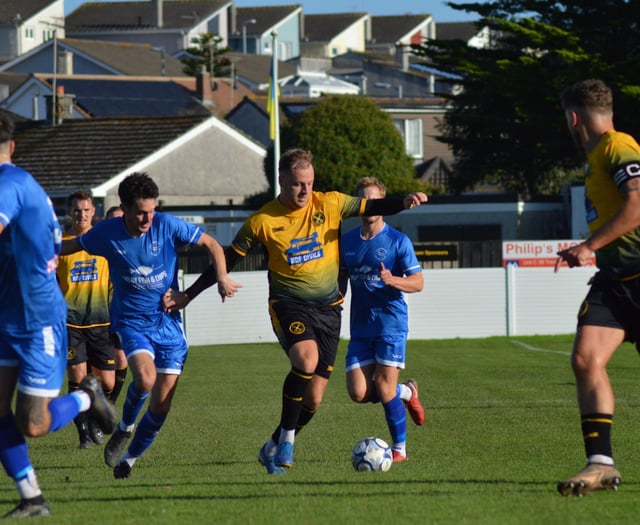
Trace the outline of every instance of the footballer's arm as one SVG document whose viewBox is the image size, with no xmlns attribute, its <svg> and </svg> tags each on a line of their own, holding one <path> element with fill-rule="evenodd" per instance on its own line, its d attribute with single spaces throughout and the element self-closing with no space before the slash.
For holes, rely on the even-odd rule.
<svg viewBox="0 0 640 525">
<path fill-rule="evenodd" d="M 167 312 L 178 310 L 185 307 L 202 292 L 217 283 L 217 271 L 215 265 L 211 264 L 203 272 L 194 283 L 183 292 L 177 290 L 169 289 L 163 296 L 163 301 L 164 307 Z M 230 247 L 224 249 L 224 252 L 227 271 L 230 271 L 243 256 Z"/>
<path fill-rule="evenodd" d="M 241 286 L 233 281 L 230 277 L 227 271 L 227 265 L 224 250 L 217 240 L 206 233 L 203 233 L 198 241 L 197 245 L 206 247 L 211 256 L 212 264 L 206 269 L 214 275 L 208 277 L 208 281 L 212 281 L 207 288 L 217 282 L 218 284 L 218 292 L 224 302 L 226 297 L 233 297 Z M 195 298 L 193 289 L 191 293 L 185 292 L 189 300 Z"/>
</svg>

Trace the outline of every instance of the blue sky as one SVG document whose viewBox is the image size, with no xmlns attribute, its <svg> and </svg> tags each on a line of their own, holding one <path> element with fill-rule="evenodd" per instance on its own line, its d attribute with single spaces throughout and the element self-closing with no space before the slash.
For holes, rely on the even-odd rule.
<svg viewBox="0 0 640 525">
<path fill-rule="evenodd" d="M 470 14 L 460 11 L 453 10 L 446 6 L 444 1 L 434 0 L 401 0 L 397 2 L 386 0 L 247 0 L 236 0 L 236 7 L 253 7 L 275 5 L 287 5 L 302 4 L 305 13 L 310 14 L 349 12 L 365 12 L 375 15 L 430 14 L 434 17 L 435 22 L 455 22 L 472 20 L 476 18 L 475 14 Z M 65 0 L 65 14 L 68 14 L 88 0 Z M 114 3 L 118 0 L 100 0 Z"/>
</svg>

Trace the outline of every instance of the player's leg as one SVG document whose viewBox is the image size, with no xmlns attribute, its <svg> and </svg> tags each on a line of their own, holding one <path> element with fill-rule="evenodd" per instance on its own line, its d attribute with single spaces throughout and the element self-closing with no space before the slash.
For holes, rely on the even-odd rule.
<svg viewBox="0 0 640 525">
<path fill-rule="evenodd" d="M 133 379 L 129 385 L 123 406 L 122 417 L 115 431 L 105 446 L 104 457 L 106 464 L 111 467 L 116 467 L 122 456 L 127 444 L 133 433 L 137 419 L 147 399 L 151 393 L 157 377 L 154 359 L 155 355 L 153 351 L 139 348 L 129 354 L 128 362 L 132 373 Z M 146 340 L 145 344 L 149 347 L 150 343 Z"/>
<path fill-rule="evenodd" d="M 375 368 L 375 357 L 373 344 L 373 340 L 362 340 L 352 339 L 349 343 L 345 359 L 346 381 L 347 391 L 351 400 L 358 403 L 379 402 L 378 394 L 373 379 L 373 375 Z"/>
<path fill-rule="evenodd" d="M 71 393 L 78 391 L 81 383 L 87 375 L 87 349 L 84 330 L 72 327 L 68 327 L 67 377 L 68 387 L 68 392 Z M 78 433 L 79 443 L 79 448 L 86 449 L 93 447 L 94 443 L 89 432 L 89 424 L 87 412 L 81 412 L 75 417 L 74 422 Z"/>
<path fill-rule="evenodd" d="M 0 460 L 7 475 L 13 479 L 20 496 L 20 504 L 3 517 L 41 516 L 50 515 L 49 508 L 43 496 L 34 470 L 29 458 L 27 444 L 23 435 L 17 428 L 15 417 L 11 410 L 11 403 L 17 379 L 18 371 L 17 367 L 0 366 Z"/>
<path fill-rule="evenodd" d="M 581 419 L 581 424 L 587 461 L 587 467 L 575 475 L 559 483 L 558 490 L 562 495 L 579 495 L 599 489 L 615 489 L 620 482 L 620 473 L 614 466 L 611 441 L 611 429 L 615 404 L 614 395 L 606 368 L 612 356 L 624 340 L 624 331 L 620 329 L 593 325 L 582 325 L 578 330 L 572 355 L 572 368 L 576 379 L 578 403 Z"/>
<path fill-rule="evenodd" d="M 151 392 L 149 407 L 140 421 L 128 449 L 114 467 L 114 478 L 119 479 L 128 478 L 132 467 L 145 450 L 153 443 L 169 412 L 174 394 L 187 357 L 188 345 L 180 322 L 166 315 L 161 327 L 147 335 L 153 349 L 153 354 L 149 351 L 127 353 L 134 380 L 132 383 L 142 390 Z M 123 337 L 123 342 L 126 348 L 127 339 Z M 125 404 L 130 400 L 128 395 Z M 156 356 L 151 361 L 151 355 Z"/>
<path fill-rule="evenodd" d="M 375 383 L 384 411 L 387 424 L 392 440 L 392 449 L 394 462 L 404 461 L 407 457 L 406 448 L 406 412 L 405 407 L 397 392 L 397 385 L 400 369 L 395 366 L 389 366 L 377 364 L 375 371 Z"/>
<path fill-rule="evenodd" d="M 52 326 L 48 326 L 36 331 L 9 335 L 4 333 L 0 345 L 0 459 L 6 472 L 15 482 L 21 497 L 21 503 L 5 517 L 23 517 L 49 514 L 49 509 L 43 498 L 32 466 L 29 459 L 25 436 L 38 437 L 62 428 L 72 421 L 80 412 L 89 410 L 100 415 L 99 420 L 104 423 L 105 432 L 112 432 L 117 417 L 97 383 L 83 381 L 78 391 L 61 397 L 57 397 L 64 378 L 66 362 L 67 342 L 66 327 L 64 321 Z M 18 390 L 15 417 L 11 410 L 12 396 L 17 384 Z"/>
<path fill-rule="evenodd" d="M 110 342 L 110 334 L 108 325 L 101 327 L 96 327 L 86 330 L 86 339 L 87 361 L 90 372 L 98 379 L 107 398 L 111 401 L 115 380 L 115 364 L 114 349 Z M 93 443 L 100 444 L 104 443 L 104 435 L 97 424 L 92 418 L 88 418 L 87 423 L 90 437 Z"/>
<path fill-rule="evenodd" d="M 179 378 L 179 374 L 172 374 L 158 373 L 156 381 L 152 391 L 149 406 L 139 423 L 129 447 L 114 470 L 114 476 L 118 479 L 125 479 L 129 477 L 131 470 L 135 463 L 152 444 L 164 423 L 170 410 L 172 400 L 176 390 Z"/>
</svg>

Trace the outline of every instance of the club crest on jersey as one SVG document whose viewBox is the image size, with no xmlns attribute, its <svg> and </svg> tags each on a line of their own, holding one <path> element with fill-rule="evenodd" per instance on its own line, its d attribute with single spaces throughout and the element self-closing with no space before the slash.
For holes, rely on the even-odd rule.
<svg viewBox="0 0 640 525">
<path fill-rule="evenodd" d="M 153 255 L 158 255 L 160 252 L 160 247 L 158 242 L 157 241 L 153 241 L 151 245 L 151 251 Z"/>
<path fill-rule="evenodd" d="M 299 321 L 293 321 L 289 326 L 289 332 L 295 335 L 300 335 L 304 333 L 306 329 L 305 324 Z"/>
<path fill-rule="evenodd" d="M 325 216 L 322 212 L 318 211 L 316 212 L 315 212 L 312 218 L 312 221 L 315 226 L 324 224 L 325 220 L 326 220 Z"/>
<path fill-rule="evenodd" d="M 378 248 L 375 253 L 376 258 L 379 260 L 383 260 L 387 254 L 387 250 L 384 248 Z"/>
</svg>

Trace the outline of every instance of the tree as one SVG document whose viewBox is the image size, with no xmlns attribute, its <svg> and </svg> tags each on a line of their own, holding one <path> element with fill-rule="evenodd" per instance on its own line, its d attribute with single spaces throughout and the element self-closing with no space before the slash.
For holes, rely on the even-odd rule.
<svg viewBox="0 0 640 525">
<path fill-rule="evenodd" d="M 535 0 L 502 0 L 484 3 L 447 3 L 453 8 L 479 14 L 478 27 L 489 26 L 494 37 L 490 47 L 483 49 L 470 48 L 462 41 L 433 40 L 412 48 L 415 54 L 428 60 L 431 66 L 456 75 L 463 89 L 453 94 L 443 93 L 451 105 L 442 123 L 440 140 L 450 145 L 456 159 L 451 189 L 459 193 L 485 180 L 498 182 L 504 189 L 526 195 L 556 193 L 571 177 L 570 169 L 582 162 L 570 140 L 559 99 L 561 91 L 572 82 L 591 77 L 603 78 L 614 90 L 618 128 L 637 135 L 640 125 L 635 117 L 640 96 L 640 30 L 640 3 L 632 0 L 602 0 L 598 2 Z"/>
<path fill-rule="evenodd" d="M 281 137 L 282 152 L 294 146 L 310 150 L 314 156 L 315 179 L 314 188 L 320 191 L 336 190 L 351 194 L 358 180 L 365 176 L 375 176 L 387 186 L 389 195 L 401 195 L 418 190 L 433 193 L 432 188 L 416 179 L 412 161 L 406 154 L 402 137 L 393 124 L 390 117 L 368 98 L 354 95 L 338 95 L 324 98 L 283 126 Z M 265 171 L 270 181 L 274 181 L 272 148 L 265 161 Z"/>
<path fill-rule="evenodd" d="M 222 40 L 221 36 L 210 33 L 204 33 L 192 41 L 192 45 L 186 50 L 188 54 L 180 60 L 185 66 L 183 69 L 184 73 L 190 76 L 196 76 L 201 72 L 203 65 L 207 72 L 211 73 L 214 78 L 228 74 L 228 69 L 231 63 L 227 58 L 222 55 L 231 49 L 225 48 L 219 49 L 218 46 Z"/>
</svg>

